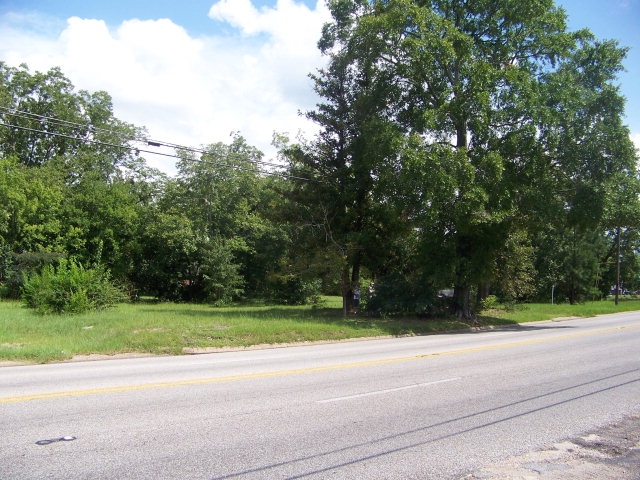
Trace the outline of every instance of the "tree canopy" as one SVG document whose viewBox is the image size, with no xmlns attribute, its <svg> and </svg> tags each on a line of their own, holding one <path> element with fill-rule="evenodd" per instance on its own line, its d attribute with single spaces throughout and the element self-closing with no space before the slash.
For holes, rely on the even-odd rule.
<svg viewBox="0 0 640 480">
<path fill-rule="evenodd" d="M 317 136 L 290 142 L 284 134 L 274 136 L 286 173 L 263 161 L 263 154 L 237 133 L 228 142 L 177 150 L 177 175 L 168 176 L 148 167 L 137 146 L 147 138 L 145 129 L 115 118 L 109 93 L 78 91 L 58 68 L 32 74 L 26 65 L 13 69 L 0 61 L 0 295 L 19 295 L 23 274 L 37 278 L 49 264 L 64 258 L 80 270 L 85 267 L 113 276 L 131 295 L 220 304 L 252 297 L 297 304 L 320 292 L 343 295 L 344 314 L 355 308 L 355 291 L 363 291 L 362 306 L 374 313 L 437 315 L 451 313 L 472 319 L 483 297 L 492 294 L 507 302 L 559 298 L 574 302 L 608 293 L 613 284 L 638 289 L 640 265 L 637 260 L 640 185 L 637 170 L 638 157 L 623 121 L 625 103 L 616 83 L 628 50 L 611 40 L 598 40 L 588 30 L 568 31 L 566 13 L 551 0 L 330 0 L 331 21 L 325 25 L 317 46 L 328 59 L 326 67 L 310 75 L 321 102 L 305 115 L 320 127 Z"/>
<path fill-rule="evenodd" d="M 323 128 L 316 141 L 308 148 L 306 165 L 335 188 L 341 178 L 330 167 L 344 165 L 349 171 L 365 173 L 347 178 L 349 185 L 373 195 L 370 185 L 384 184 L 387 197 L 392 192 L 402 207 L 395 211 L 417 231 L 418 247 L 413 269 L 421 271 L 425 287 L 454 287 L 454 307 L 459 316 L 473 316 L 471 291 L 484 292 L 504 276 L 504 257 L 516 237 L 529 246 L 538 230 L 550 224 L 565 226 L 564 236 L 605 227 L 605 208 L 622 176 L 634 184 L 636 155 L 626 127 L 622 123 L 624 101 L 615 83 L 627 50 L 610 41 L 597 41 L 589 31 L 568 32 L 565 12 L 550 0 L 529 1 L 393 0 L 338 0 L 328 3 L 334 20 L 325 26 L 319 47 L 329 58 L 329 67 L 314 78 L 318 92 L 326 101 L 308 115 Z M 348 217 L 343 206 L 336 206 L 328 216 Z M 388 222 L 384 231 L 389 238 L 398 230 Z M 291 163 L 295 170 L 304 156 L 298 155 Z M 386 184 L 384 172 L 392 173 Z M 635 188 L 632 205 L 637 205 Z M 319 193 L 324 186 L 311 188 Z"/>
</svg>

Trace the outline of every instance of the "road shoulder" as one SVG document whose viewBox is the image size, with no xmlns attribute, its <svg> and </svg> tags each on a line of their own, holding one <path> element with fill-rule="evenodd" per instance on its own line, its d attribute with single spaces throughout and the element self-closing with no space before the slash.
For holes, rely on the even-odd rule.
<svg viewBox="0 0 640 480">
<path fill-rule="evenodd" d="M 615 480 L 636 479 L 640 478 L 640 415 L 633 415 L 601 428 L 557 443 L 546 449 L 530 452 L 487 465 L 476 471 L 462 476 L 460 480 L 509 480 L 518 479 L 527 480 L 531 479 L 554 480 L 576 480 L 580 479 Z"/>
</svg>

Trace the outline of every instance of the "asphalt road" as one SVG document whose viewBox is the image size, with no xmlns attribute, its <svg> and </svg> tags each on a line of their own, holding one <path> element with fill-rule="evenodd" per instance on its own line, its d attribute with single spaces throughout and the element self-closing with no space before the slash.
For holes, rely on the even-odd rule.
<svg viewBox="0 0 640 480">
<path fill-rule="evenodd" d="M 640 313 L 627 313 L 588 319 L 556 321 L 488 331 L 240 351 L 178 357 L 139 358 L 0 368 L 0 479 L 346 479 L 460 479 L 489 464 L 549 446 L 561 440 L 640 413 Z"/>
</svg>

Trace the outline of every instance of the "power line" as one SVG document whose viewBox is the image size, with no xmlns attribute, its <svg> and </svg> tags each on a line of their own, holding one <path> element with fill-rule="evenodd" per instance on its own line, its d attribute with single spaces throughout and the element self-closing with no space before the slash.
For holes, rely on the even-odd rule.
<svg viewBox="0 0 640 480">
<path fill-rule="evenodd" d="M 51 123 L 55 126 L 62 126 L 82 129 L 83 133 L 79 133 L 73 136 L 51 131 L 26 127 L 9 123 L 4 123 L 0 125 L 27 131 L 66 138 L 86 143 L 90 143 L 124 149 L 131 151 L 142 152 L 172 158 L 185 159 L 177 155 L 148 150 L 140 147 L 118 145 L 88 137 L 89 133 L 103 133 L 122 137 L 123 132 L 96 127 L 88 123 L 79 123 L 39 114 L 0 106 L 0 112 L 4 111 L 19 119 L 34 121 Z M 165 141 L 146 138 L 141 139 L 135 138 L 126 138 L 125 141 L 146 144 L 153 147 L 166 147 L 181 151 L 204 155 L 208 155 L 208 151 L 202 148 L 196 148 Z M 302 177 L 279 173 L 270 172 L 260 169 L 260 172 L 270 175 L 278 175 L 288 178 L 315 182 L 320 181 L 310 178 Z M 249 159 L 248 161 L 258 166 L 265 166 L 275 168 L 287 168 L 283 165 L 266 161 Z M 237 165 L 207 161 L 200 158 L 191 158 L 190 160 L 245 170 L 251 170 Z"/>
<path fill-rule="evenodd" d="M 45 131 L 8 123 L 0 122 L 0 126 L 4 126 L 21 130 L 47 135 L 65 138 L 85 143 L 89 143 L 116 148 L 138 153 L 142 152 L 182 160 L 195 161 L 201 163 L 217 166 L 221 166 L 240 170 L 254 172 L 252 169 L 232 164 L 220 162 L 215 162 L 198 158 L 185 158 L 178 155 L 152 151 L 137 147 L 128 145 L 120 145 L 88 138 L 79 138 L 75 136 L 68 135 L 55 132 Z M 271 172 L 258 169 L 259 173 L 303 181 L 320 182 L 318 180 L 290 175 L 280 172 Z M 180 146 L 166 142 L 152 142 L 152 147 L 156 144 L 168 146 L 172 148 L 203 154 L 207 154 L 206 150 L 198 149 L 194 149 Z M 142 142 L 142 140 L 128 140 L 133 141 Z M 256 163 L 255 161 L 250 163 Z"/>
<path fill-rule="evenodd" d="M 16 117 L 32 121 L 35 119 L 39 121 L 45 120 L 52 123 L 65 126 L 79 127 L 93 133 L 101 132 L 109 134 L 122 136 L 123 132 L 96 127 L 89 123 L 79 123 L 48 116 L 25 111 L 22 111 L 15 108 L 9 108 L 0 106 L 0 110 L 11 114 Z"/>
<path fill-rule="evenodd" d="M 122 132 L 96 127 L 88 123 L 81 123 L 64 120 L 54 117 L 47 116 L 24 111 L 13 108 L 9 108 L 0 106 L 0 110 L 11 114 L 19 118 L 31 121 L 35 119 L 42 120 L 63 126 L 68 126 L 80 128 L 89 133 L 97 133 L 101 132 L 122 137 Z M 150 139 L 141 139 L 131 138 L 125 140 L 133 142 L 144 143 L 150 146 L 157 147 L 166 147 L 189 152 L 201 154 L 205 154 L 209 153 L 205 149 L 186 146 L 173 143 L 166 141 Z M 275 168 L 284 168 L 284 166 L 276 163 L 259 160 L 249 160 L 251 163 L 263 165 Z M 151 151 L 146 152 L 159 155 L 177 158 L 182 158 Z M 43 133 L 52 134 L 56 134 L 53 132 L 42 131 Z M 146 151 L 138 148 L 139 151 Z M 64 136 L 62 133 L 57 135 Z M 76 139 L 80 141 L 85 139 Z M 90 139 L 85 140 L 90 141 Z"/>
</svg>

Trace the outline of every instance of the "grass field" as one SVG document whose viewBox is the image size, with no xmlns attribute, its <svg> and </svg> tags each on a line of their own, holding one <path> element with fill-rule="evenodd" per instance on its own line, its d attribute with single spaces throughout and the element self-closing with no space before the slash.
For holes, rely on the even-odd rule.
<svg viewBox="0 0 640 480">
<path fill-rule="evenodd" d="M 440 320 L 377 318 L 358 316 L 342 317 L 340 297 L 327 297 L 323 308 L 247 305 L 219 308 L 203 305 L 142 302 L 135 304 L 123 304 L 109 310 L 73 316 L 40 315 L 16 302 L 0 302 L 0 360 L 39 363 L 59 361 L 82 355 L 96 354 L 111 355 L 123 353 L 178 354 L 212 348 L 246 347 L 255 345 L 337 340 L 362 337 L 418 335 L 468 328 L 468 324 L 455 319 Z M 478 319 L 479 325 L 504 325 L 543 320 L 559 317 L 588 316 L 631 310 L 640 310 L 640 300 L 625 300 L 616 307 L 612 301 L 594 302 L 573 306 L 569 305 L 527 304 L 510 310 L 496 309 L 484 312 Z"/>
</svg>

